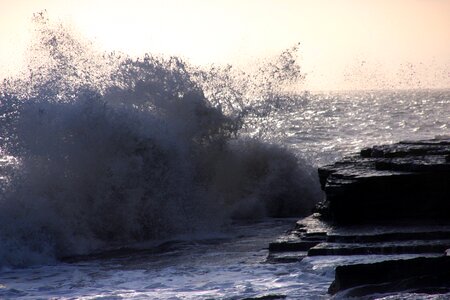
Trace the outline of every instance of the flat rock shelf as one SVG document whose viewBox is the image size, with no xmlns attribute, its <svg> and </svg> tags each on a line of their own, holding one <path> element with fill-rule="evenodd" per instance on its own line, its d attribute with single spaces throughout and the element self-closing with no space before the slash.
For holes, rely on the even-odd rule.
<svg viewBox="0 0 450 300">
<path fill-rule="evenodd" d="M 308 256 L 368 256 L 377 256 L 376 262 L 337 265 L 335 272 L 335 279 L 327 291 L 331 294 L 343 293 L 347 296 L 360 297 L 376 293 L 386 293 L 406 291 L 433 294 L 450 293 L 450 244 L 450 136 L 428 140 L 399 142 L 395 144 L 376 146 L 364 149 L 358 154 L 318 169 L 321 185 L 325 195 L 324 201 L 318 205 L 316 213 L 297 222 L 293 229 L 269 245 L 268 262 L 283 263 L 298 261 Z M 414 255 L 403 260 L 402 255 Z"/>
</svg>

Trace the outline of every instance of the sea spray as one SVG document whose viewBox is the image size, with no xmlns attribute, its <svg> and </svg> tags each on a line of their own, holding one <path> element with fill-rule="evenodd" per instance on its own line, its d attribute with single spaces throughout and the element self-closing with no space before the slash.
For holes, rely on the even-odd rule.
<svg viewBox="0 0 450 300">
<path fill-rule="evenodd" d="M 136 59 L 114 54 L 98 54 L 61 24 L 52 24 L 42 13 L 35 17 L 37 31 L 35 44 L 31 47 L 29 68 L 19 78 L 9 78 L 3 82 L 0 98 L 0 146 L 2 153 L 15 161 L 8 169 L 4 168 L 0 201 L 0 265 L 20 266 L 47 262 L 62 257 L 81 254 L 140 241 L 170 238 L 180 234 L 218 230 L 232 219 L 251 219 L 269 216 L 294 216 L 308 213 L 318 197 L 317 183 L 309 166 L 286 149 L 271 143 L 264 143 L 253 138 L 249 134 L 250 116 L 262 119 L 280 104 L 275 88 L 276 80 L 281 84 L 288 80 L 290 73 L 295 79 L 301 75 L 291 52 L 283 52 L 278 61 L 271 62 L 259 73 L 265 81 L 272 69 L 274 81 L 268 85 L 255 79 L 244 81 L 238 76 L 233 77 L 230 68 L 210 73 L 174 57 L 164 58 L 149 55 Z"/>
</svg>

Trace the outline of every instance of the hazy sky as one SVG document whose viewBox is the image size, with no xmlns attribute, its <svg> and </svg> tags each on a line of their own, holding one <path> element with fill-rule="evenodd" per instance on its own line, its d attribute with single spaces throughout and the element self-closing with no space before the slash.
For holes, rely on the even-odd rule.
<svg viewBox="0 0 450 300">
<path fill-rule="evenodd" d="M 305 87 L 311 89 L 338 89 L 398 87 L 450 87 L 450 0 L 329 0 L 235 0 L 178 0 L 145 1 L 131 0 L 122 1 L 106 0 L 0 0 L 0 77 L 16 69 L 20 63 L 30 35 L 30 21 L 33 13 L 47 9 L 49 19 L 66 21 L 101 48 L 108 51 L 122 51 L 132 55 L 140 55 L 146 52 L 180 55 L 196 63 L 244 63 L 252 59 L 277 53 L 300 42 L 301 63 L 308 75 Z"/>
</svg>

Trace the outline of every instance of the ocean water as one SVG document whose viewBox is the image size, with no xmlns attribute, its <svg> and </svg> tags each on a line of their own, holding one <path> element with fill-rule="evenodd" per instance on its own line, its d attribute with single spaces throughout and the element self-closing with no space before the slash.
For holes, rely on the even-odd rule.
<svg viewBox="0 0 450 300">
<path fill-rule="evenodd" d="M 308 100 L 291 110 L 281 113 L 280 120 L 280 130 L 286 132 L 283 141 L 303 157 L 307 158 L 309 162 L 315 165 L 322 165 L 330 163 L 345 155 L 358 152 L 361 148 L 379 144 L 397 142 L 403 140 L 427 139 L 450 134 L 450 119 L 449 90 L 396 90 L 392 91 L 365 91 L 318 93 L 308 95 Z"/>
<path fill-rule="evenodd" d="M 295 59 L 295 47 L 265 61 L 254 71 L 245 71 L 232 67 L 197 67 L 174 57 L 168 58 L 148 55 L 135 59 L 122 54 L 97 53 L 88 43 L 69 30 L 42 17 L 36 18 L 36 38 L 30 49 L 29 67 L 21 75 L 3 81 L 0 92 L 0 278 L 0 298 L 37 299 L 239 299 L 272 295 L 285 296 L 290 299 L 328 299 L 327 290 L 334 276 L 333 271 L 337 264 L 378 260 L 382 257 L 310 257 L 296 263 L 274 264 L 266 262 L 268 243 L 293 226 L 295 220 L 309 214 L 314 204 L 322 198 L 316 171 L 317 166 L 332 162 L 365 146 L 407 139 L 431 138 L 450 133 L 450 90 L 374 91 L 327 93 L 294 92 L 286 87 L 302 79 L 301 67 Z M 379 298 L 410 297 L 433 299 L 439 296 L 406 295 L 379 295 Z"/>
</svg>

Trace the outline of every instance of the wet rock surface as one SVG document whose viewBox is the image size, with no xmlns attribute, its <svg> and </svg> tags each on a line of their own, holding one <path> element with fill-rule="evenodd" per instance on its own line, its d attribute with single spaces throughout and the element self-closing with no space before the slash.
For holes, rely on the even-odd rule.
<svg viewBox="0 0 450 300">
<path fill-rule="evenodd" d="M 406 141 L 390 145 L 375 146 L 370 148 L 363 149 L 360 154 L 346 158 L 334 164 L 318 168 L 321 185 L 327 197 L 321 207 L 322 216 L 336 223 L 371 223 L 375 222 L 405 219 L 437 219 L 450 220 L 450 163 L 448 159 L 450 152 L 450 138 L 420 141 Z"/>
<path fill-rule="evenodd" d="M 317 213 L 297 222 L 294 228 L 276 241 L 270 244 L 268 261 L 275 263 L 295 262 L 305 257 L 335 256 L 339 257 L 366 256 L 366 261 L 371 262 L 370 257 L 377 257 L 376 263 L 347 263 L 336 266 L 335 279 L 329 289 L 329 294 L 342 293 L 346 296 L 357 297 L 378 293 L 409 291 L 433 294 L 450 293 L 450 257 L 446 256 L 450 251 L 450 137 L 420 141 L 406 141 L 390 145 L 384 145 L 363 149 L 360 154 L 346 158 L 333 164 L 319 168 L 320 181 L 326 196 L 324 202 L 319 205 Z"/>
<path fill-rule="evenodd" d="M 352 288 L 356 288 L 345 295 L 356 297 L 372 293 L 378 292 L 410 290 L 437 294 L 450 291 L 450 257 L 420 257 L 415 259 L 386 261 L 370 264 L 360 264 L 341 266 L 336 267 L 335 279 L 329 289 L 329 294 L 334 294 L 340 291 Z"/>
<path fill-rule="evenodd" d="M 308 256 L 355 255 L 427 254 L 445 255 L 446 249 L 450 249 L 450 224 L 422 223 L 418 225 L 404 224 L 363 225 L 337 225 L 321 219 L 321 215 L 317 213 L 298 222 L 296 227 L 270 244 L 269 249 L 270 255 L 274 256 L 286 253 Z"/>
</svg>

